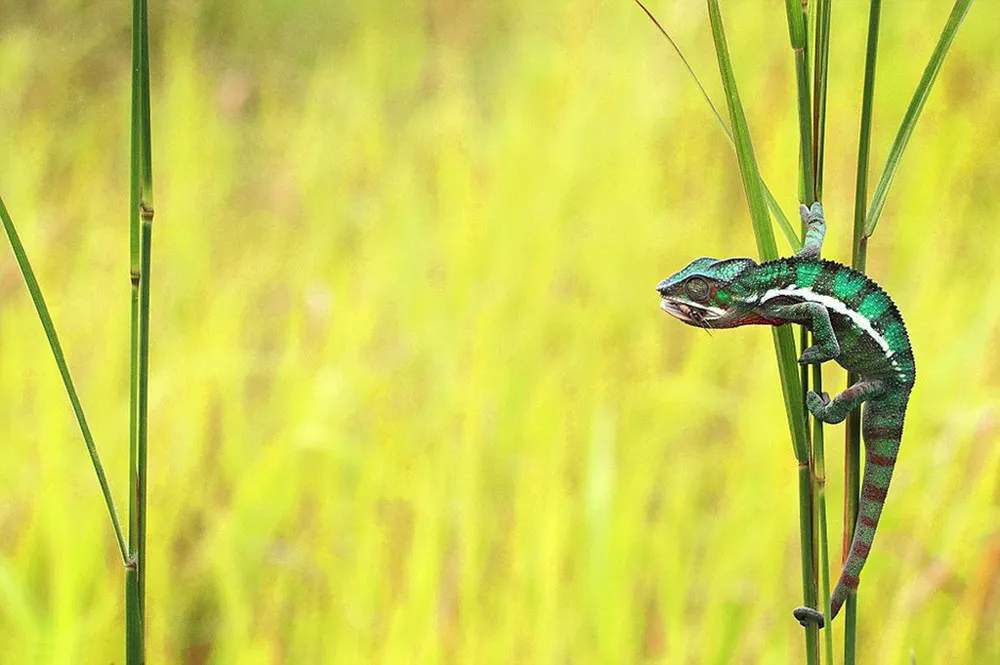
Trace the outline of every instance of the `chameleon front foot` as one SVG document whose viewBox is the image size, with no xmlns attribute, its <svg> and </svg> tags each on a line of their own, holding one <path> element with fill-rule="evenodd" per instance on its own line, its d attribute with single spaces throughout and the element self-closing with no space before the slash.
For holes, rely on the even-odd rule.
<svg viewBox="0 0 1000 665">
<path fill-rule="evenodd" d="M 827 408 L 831 401 L 829 394 L 825 392 L 818 394 L 814 391 L 809 390 L 806 396 L 806 406 L 809 412 L 815 417 L 824 422 L 827 415 Z"/>
<path fill-rule="evenodd" d="M 819 628 L 823 628 L 825 624 L 824 614 L 812 608 L 804 607 L 798 607 L 793 610 L 793 616 L 803 627 L 807 627 L 811 624 L 815 624 Z"/>
</svg>

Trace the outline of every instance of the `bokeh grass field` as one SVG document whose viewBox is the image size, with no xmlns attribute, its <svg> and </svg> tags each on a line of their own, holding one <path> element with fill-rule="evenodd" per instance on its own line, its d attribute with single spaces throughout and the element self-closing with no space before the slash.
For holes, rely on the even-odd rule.
<svg viewBox="0 0 1000 665">
<path fill-rule="evenodd" d="M 803 634 L 789 612 L 800 601 L 796 477 L 769 333 L 758 327 L 702 335 L 659 312 L 655 282 L 697 256 L 751 256 L 754 244 L 734 156 L 682 68 L 641 12 L 631 2 L 255 2 L 151 2 L 154 184 L 149 612 L 149 660 L 154 663 L 799 663 Z M 869 251 L 869 272 L 892 293 L 909 326 L 919 368 L 896 477 L 860 592 L 860 662 L 933 664 L 1000 663 L 1000 71 L 999 8 L 988 0 L 974 4 L 920 122 Z M 126 2 L 5 0 L 0 7 L 0 188 L 37 270 L 123 511 L 125 506 L 128 349 L 127 144 L 129 24 Z M 123 641 L 122 571 L 90 463 L 11 253 L 1 250 L 0 270 L 0 663 L 121 663 Z M 788 213 L 794 211 L 797 139 L 792 61 L 780 5 L 732 0 L 723 7 L 762 171 Z M 848 261 L 866 2 L 834 3 L 826 185 L 827 257 Z M 949 9 L 946 2 L 885 3 L 876 95 L 874 166 L 880 169 L 896 126 Z M 696 1 L 653 4 L 718 99 L 717 71 L 704 6 Z M 842 428 L 827 428 L 833 541 L 840 536 Z M 844 375 L 831 366 L 825 384 L 839 391 Z"/>
</svg>

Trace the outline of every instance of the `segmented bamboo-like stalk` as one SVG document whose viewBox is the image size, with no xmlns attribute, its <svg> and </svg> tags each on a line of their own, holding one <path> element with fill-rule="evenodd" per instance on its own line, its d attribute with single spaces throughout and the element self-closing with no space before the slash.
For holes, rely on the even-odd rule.
<svg viewBox="0 0 1000 665">
<path fill-rule="evenodd" d="M 823 634 L 823 642 L 825 661 L 829 665 L 833 665 L 833 630 L 830 608 L 830 568 L 826 493 L 825 440 L 822 421 L 812 418 L 813 481 L 814 493 L 814 524 L 819 554 L 819 598 L 824 616 L 826 629 Z M 813 191 L 816 201 L 822 201 L 823 195 L 826 113 L 826 99 L 829 52 L 831 0 L 820 0 L 816 13 L 816 24 L 814 49 L 815 59 L 813 86 L 812 160 L 814 181 Z M 819 393 L 823 391 L 821 366 L 815 364 L 812 368 L 812 389 Z"/>
<path fill-rule="evenodd" d="M 151 241 L 153 214 L 149 79 L 148 9 L 146 0 L 133 0 L 130 187 L 129 231 L 130 235 L 130 408 L 129 429 L 130 451 L 130 488 L 129 553 L 126 575 L 126 662 L 130 665 L 145 663 L 145 619 L 147 499 L 149 336 Z"/>
</svg>

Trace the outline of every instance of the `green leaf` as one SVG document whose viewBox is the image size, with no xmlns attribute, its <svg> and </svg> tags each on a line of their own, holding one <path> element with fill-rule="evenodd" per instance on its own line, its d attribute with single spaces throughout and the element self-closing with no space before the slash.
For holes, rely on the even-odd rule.
<svg viewBox="0 0 1000 665">
<path fill-rule="evenodd" d="M 903 153 L 911 136 L 938 73 L 961 24 L 971 5 L 972 0 L 957 0 L 911 100 L 895 138 L 884 169 L 867 210 L 864 231 L 864 236 L 869 237 L 873 234 L 884 206 L 885 200 Z"/>
<path fill-rule="evenodd" d="M 739 96 L 717 0 L 707 0 L 717 55 L 731 121 L 739 165 L 760 257 L 764 260 L 779 258 L 769 218 L 766 199 L 761 181 L 745 114 Z M 774 340 L 787 416 L 796 457 L 799 461 L 808 461 L 808 449 L 794 341 L 791 328 L 783 325 L 774 329 Z"/>
</svg>

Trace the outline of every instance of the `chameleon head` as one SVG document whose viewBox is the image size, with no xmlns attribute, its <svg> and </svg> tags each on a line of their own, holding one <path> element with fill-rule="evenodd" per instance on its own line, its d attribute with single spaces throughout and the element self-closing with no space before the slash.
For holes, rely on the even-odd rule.
<svg viewBox="0 0 1000 665">
<path fill-rule="evenodd" d="M 744 258 L 720 260 L 705 257 L 697 259 L 681 270 L 661 281 L 656 288 L 662 299 L 660 305 L 663 310 L 686 324 L 703 328 L 727 328 L 744 324 L 747 314 L 733 284 L 743 271 L 757 265 L 753 260 Z"/>
</svg>

